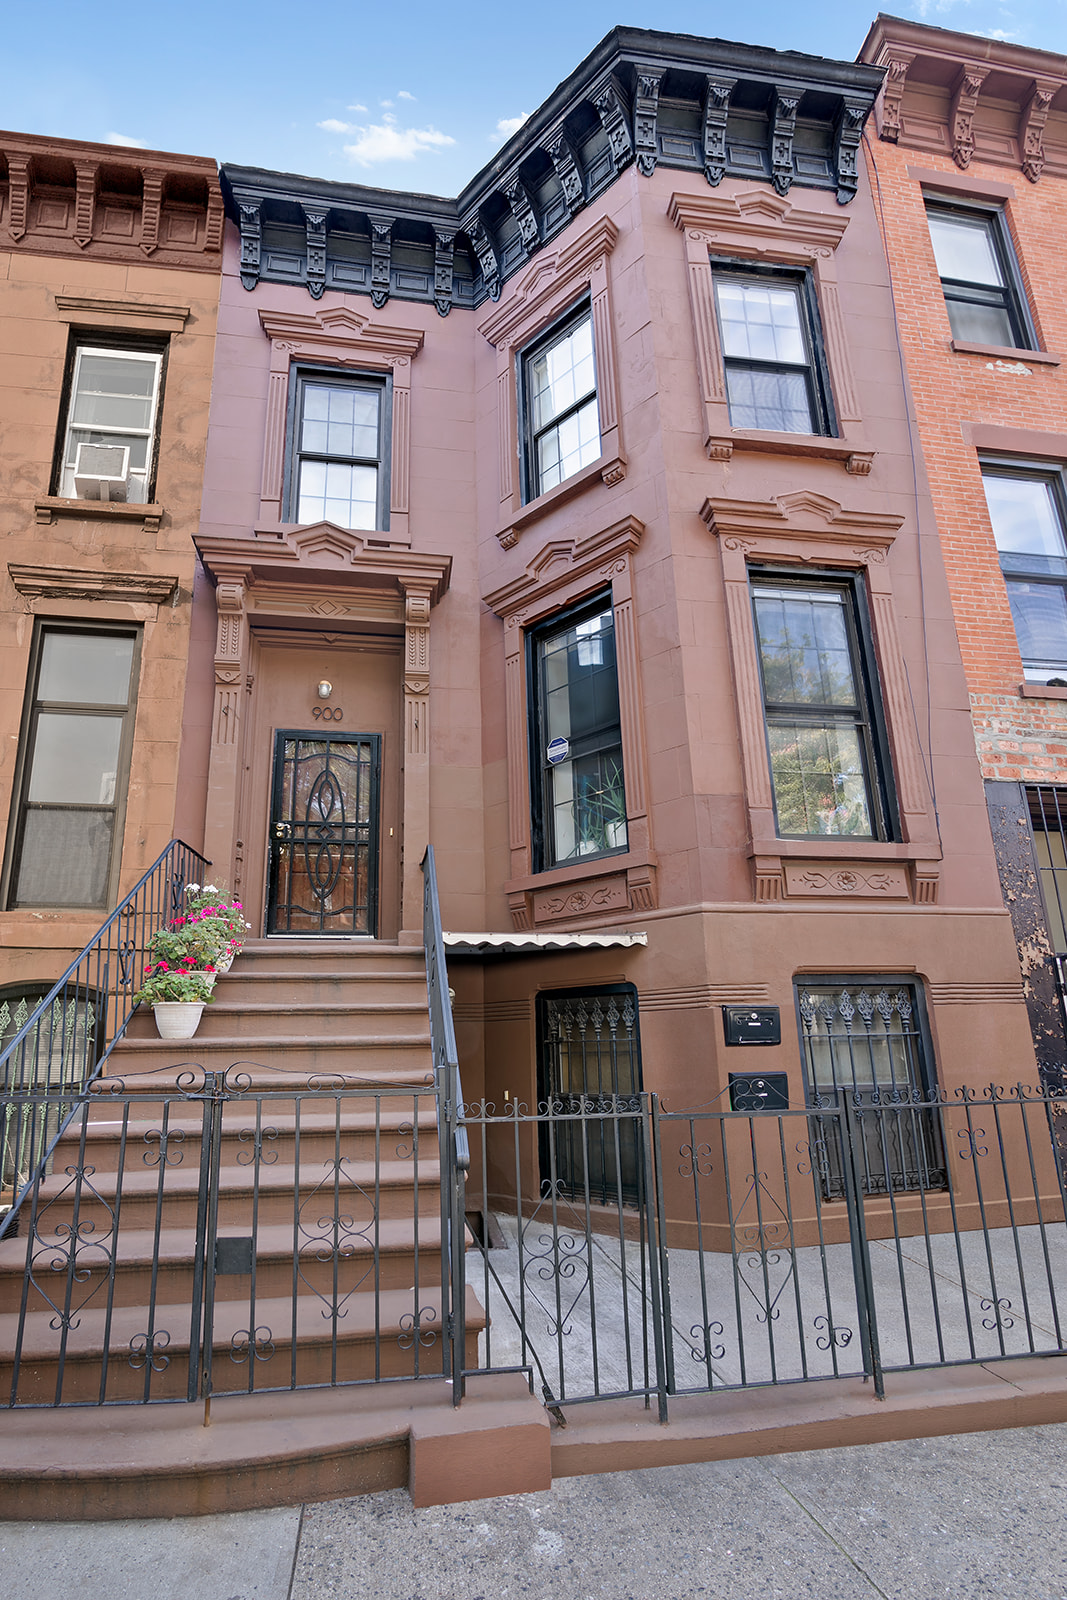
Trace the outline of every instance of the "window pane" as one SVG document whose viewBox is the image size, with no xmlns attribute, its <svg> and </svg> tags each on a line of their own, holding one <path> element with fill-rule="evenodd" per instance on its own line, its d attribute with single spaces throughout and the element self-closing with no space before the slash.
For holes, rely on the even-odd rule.
<svg viewBox="0 0 1067 1600">
<path fill-rule="evenodd" d="M 747 284 L 717 279 L 716 285 L 724 352 L 727 357 L 800 365 L 807 365 L 797 288 L 756 283 Z"/>
<path fill-rule="evenodd" d="M 538 432 L 549 423 L 595 389 L 591 320 L 587 317 L 558 341 L 534 356 L 528 363 L 530 398 L 534 431 Z"/>
<path fill-rule="evenodd" d="M 832 590 L 809 593 L 787 590 L 781 591 L 759 588 L 753 591 L 766 701 L 771 704 L 794 704 L 856 706 L 857 694 L 845 612 L 845 596 Z"/>
<path fill-rule="evenodd" d="M 128 702 L 134 638 L 54 632 L 45 634 L 42 645 L 38 690 L 38 700 L 97 705 L 124 705 Z"/>
<path fill-rule="evenodd" d="M 301 447 L 303 451 L 339 457 L 374 459 L 378 454 L 379 392 L 348 386 L 307 384 L 304 389 Z"/>
<path fill-rule="evenodd" d="M 546 492 L 596 460 L 601 453 L 597 399 L 595 395 L 591 400 L 543 434 L 537 441 L 538 461 L 538 493 Z"/>
<path fill-rule="evenodd" d="M 946 304 L 953 338 L 957 340 L 1013 348 L 1018 347 L 1018 341 L 1007 310 L 1002 306 L 964 301 L 946 296 Z"/>
<path fill-rule="evenodd" d="M 621 748 L 616 748 L 560 763 L 551 769 L 551 796 L 555 862 L 625 848 L 627 841 L 626 813 Z"/>
<path fill-rule="evenodd" d="M 815 433 L 806 372 L 781 373 L 749 371 L 731 366 L 727 368 L 727 383 L 731 426 L 735 427 L 808 434 Z"/>
<path fill-rule="evenodd" d="M 303 461 L 300 465 L 300 476 L 297 521 L 304 524 L 327 520 L 343 528 L 374 530 L 377 526 L 377 468 L 336 462 Z"/>
<path fill-rule="evenodd" d="M 111 356 L 102 353 L 83 351 L 79 360 L 76 392 L 72 403 L 70 420 L 77 423 L 107 427 L 148 429 L 150 425 L 157 364 L 155 357 Z"/>
<path fill-rule="evenodd" d="M 123 718 L 65 713 L 41 712 L 38 718 L 27 797 L 31 801 L 110 805 L 114 804 Z"/>
<path fill-rule="evenodd" d="M 1067 666 L 1067 593 L 1062 587 L 1052 584 L 1012 581 L 1006 584 L 1022 658 L 1028 667 L 1057 674 Z"/>
<path fill-rule="evenodd" d="M 931 211 L 928 220 L 939 277 L 992 286 L 1003 286 L 1003 279 L 993 242 L 991 220 L 981 217 L 954 216 Z"/>
<path fill-rule="evenodd" d="M 768 716 L 768 739 L 779 830 L 781 834 L 873 836 L 858 730 L 848 725 L 830 722 L 822 725 Z"/>
<path fill-rule="evenodd" d="M 598 729 L 616 727 L 620 721 L 612 612 L 608 610 L 599 616 L 568 628 L 546 640 L 543 645 L 545 696 L 544 719 L 546 743 L 556 738 L 580 739 L 594 734 Z"/>
<path fill-rule="evenodd" d="M 982 477 L 998 550 L 1061 557 L 1067 552 L 1052 483 L 1047 479 L 1027 476 L 1011 477 L 987 471 Z"/>
<path fill-rule="evenodd" d="M 86 811 L 45 808 L 26 811 L 15 903 L 88 907 L 105 905 L 114 819 L 113 811 Z"/>
</svg>

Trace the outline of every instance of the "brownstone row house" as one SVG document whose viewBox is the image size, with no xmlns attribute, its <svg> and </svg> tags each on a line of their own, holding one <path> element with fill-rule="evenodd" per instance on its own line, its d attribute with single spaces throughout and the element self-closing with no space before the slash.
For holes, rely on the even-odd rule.
<svg viewBox="0 0 1067 1600">
<path fill-rule="evenodd" d="M 857 1007 L 865 1019 L 863 1080 L 915 1091 L 1034 1074 L 1011 922 L 1001 899 L 936 524 L 906 401 L 880 219 L 860 149 L 882 70 L 622 28 L 609 35 L 454 202 L 224 165 L 228 215 L 185 725 L 181 826 L 239 890 L 262 931 L 418 940 L 423 848 L 435 843 L 467 1094 L 532 1102 L 552 1094 L 657 1089 L 681 1105 L 714 1101 L 758 1067 L 791 1105 L 839 1070 Z M 320 762 L 361 818 L 344 912 L 316 892 L 310 858 L 294 868 L 295 793 L 313 791 Z"/>
<path fill-rule="evenodd" d="M 708 1185 L 708 1248 L 734 1269 L 735 1349 L 770 1334 L 790 1277 L 804 1375 L 875 1374 L 873 1282 L 848 1277 L 874 1238 L 928 1233 L 930 1362 L 909 1330 L 903 1365 L 937 1364 L 962 1327 L 974 1339 L 969 1295 L 1006 1355 L 1011 1302 L 997 1282 L 966 1282 L 948 1345 L 931 1236 L 1042 1221 L 1063 1199 L 1042 1100 L 1023 1102 L 999 1159 L 1001 1199 L 989 1207 L 966 1092 L 1032 1081 L 1063 1058 L 1050 1042 L 1050 948 L 1063 949 L 1063 919 L 1040 911 L 1066 870 L 1057 787 L 1067 436 L 1055 432 L 1060 308 L 1052 286 L 1061 82 L 1051 58 L 879 20 L 858 64 L 618 27 L 570 75 L 454 200 L 224 164 L 1 134 L 0 1046 L 173 836 L 241 897 L 252 936 L 221 983 L 194 1056 L 211 1091 L 172 1085 L 175 1117 L 224 1099 L 237 1061 L 288 1095 L 285 1159 L 271 1168 L 262 1141 L 277 1129 L 188 1122 L 202 1171 L 163 1159 L 155 1103 L 174 1054 L 139 1015 L 108 1064 L 147 1144 L 130 1199 L 80 1153 L 71 1178 L 97 1174 L 90 1205 L 108 1235 L 87 1282 L 77 1226 L 61 1224 L 68 1302 L 54 1319 L 11 1225 L 0 1244 L 0 1377 L 13 1403 L 210 1398 L 212 1351 L 237 1390 L 275 1353 L 292 1389 L 419 1373 L 452 1279 L 466 1304 L 463 1215 L 445 1217 L 417 1133 L 432 1141 L 456 1105 L 435 1107 L 424 968 L 424 857 L 433 844 L 465 1096 L 497 1107 L 549 1108 L 516 1126 L 510 1179 L 475 1151 L 472 1184 L 507 1212 L 518 1182 L 532 1204 L 584 1199 L 587 1251 L 614 1207 L 620 1251 L 650 1199 L 638 1091 L 718 1117 L 723 1180 Z M 331 1241 L 302 1256 L 301 1093 L 337 1092 L 336 1125 L 314 1102 L 333 1177 Z M 51 1038 L 45 1082 L 10 1084 L 0 1135 L 13 1191 L 20 1153 L 57 1127 Z M 664 1251 L 700 1237 L 688 1212 L 711 1170 L 691 1134 L 689 1163 L 657 1169 Z M 849 1324 L 837 1326 L 825 1267 L 802 1317 L 796 1250 L 856 1248 L 844 1273 Z M 341 1093 L 365 1097 L 350 1131 L 371 1219 L 360 1234 L 342 1207 Z M 613 1147 L 556 1136 L 554 1119 L 632 1116 Z M 684 1360 L 704 1361 L 710 1390 L 722 1327 L 706 1297 Z M 95 1151 L 115 1141 L 120 1094 L 77 1110 Z M 66 1333 L 98 1290 L 68 1375 Z M 204 1231 L 210 1185 L 232 1233 Z M 18 1092 L 45 1105 L 27 1141 Z M 795 1178 L 808 1183 L 803 1215 L 787 1213 Z M 353 1289 L 340 1269 L 373 1257 Z M 86 1014 L 98 1002 L 91 979 L 77 992 Z"/>
<path fill-rule="evenodd" d="M 221 269 L 224 217 L 216 165 L 212 160 L 0 133 L 0 483 L 3 553 L 0 569 L 0 826 L 4 842 L 0 912 L 0 1040 L 51 985 L 167 843 L 174 831 L 182 707 L 190 645 L 191 602 Z"/>
<path fill-rule="evenodd" d="M 1067 172 L 1067 67 L 1062 57 L 881 16 L 872 27 L 859 58 L 886 69 L 887 78 L 867 144 L 883 236 L 893 271 L 898 326 L 949 584 L 1004 897 L 1011 913 L 1038 1060 L 1056 1078 L 1065 1064 L 1062 961 L 1067 952 L 1064 910 L 1067 897 L 1067 519 L 1067 389 L 1061 364 L 1067 341 L 1067 313 L 1059 275 Z"/>
</svg>

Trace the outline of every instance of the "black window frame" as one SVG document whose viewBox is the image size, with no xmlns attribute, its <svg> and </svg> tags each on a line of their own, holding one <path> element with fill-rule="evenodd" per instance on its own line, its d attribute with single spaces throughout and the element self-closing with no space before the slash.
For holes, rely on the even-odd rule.
<svg viewBox="0 0 1067 1600">
<path fill-rule="evenodd" d="M 283 492 L 283 521 L 298 523 L 300 465 L 303 460 L 340 461 L 347 465 L 373 465 L 377 471 L 377 500 L 375 528 L 352 530 L 365 534 L 388 532 L 390 524 L 393 374 L 367 370 L 351 371 L 330 366 L 301 362 L 291 366 L 287 400 L 287 416 Z M 339 456 L 300 449 L 300 436 L 306 388 L 315 385 L 375 391 L 379 397 L 379 454 L 375 457 Z"/>
<path fill-rule="evenodd" d="M 575 414 L 592 398 L 597 403 L 598 433 L 601 447 L 598 456 L 603 454 L 603 436 L 600 424 L 600 382 L 591 298 L 584 296 L 559 316 L 517 354 L 517 376 L 519 436 L 522 442 L 520 454 L 520 483 L 522 504 L 527 504 L 567 482 L 586 468 L 581 468 L 547 489 L 541 488 L 537 464 L 537 445 L 541 437 L 568 417 Z M 529 371 L 532 362 L 546 350 L 570 335 L 582 322 L 588 322 L 590 329 L 595 387 L 538 431 L 534 429 Z"/>
<path fill-rule="evenodd" d="M 7 910 L 46 909 L 75 912 L 105 910 L 114 902 L 119 878 L 140 682 L 143 629 L 138 624 L 98 623 L 83 619 L 57 619 L 37 618 L 32 642 L 20 724 L 18 753 L 13 780 L 3 872 L 0 878 L 0 904 Z M 27 793 L 32 772 L 36 725 L 42 709 L 88 715 L 124 715 L 117 762 L 112 840 L 103 896 L 93 903 L 52 902 L 18 899 L 25 816 L 31 804 Z M 124 706 L 90 702 L 41 701 L 37 695 L 45 637 L 55 633 L 131 638 L 133 642 L 128 698 Z"/>
<path fill-rule="evenodd" d="M 1003 279 L 999 292 L 973 280 L 939 278 L 954 340 L 963 343 L 988 343 L 957 334 L 952 319 L 952 304 L 993 306 L 1005 312 L 1015 338 L 1009 347 L 989 344 L 989 348 L 1011 348 L 1036 351 L 1039 347 L 1025 289 L 1003 207 L 994 203 L 983 204 L 979 202 L 962 204 L 934 193 L 925 193 L 924 204 L 927 217 L 936 214 L 985 223 L 993 251 Z"/>
<path fill-rule="evenodd" d="M 1044 483 L 1050 487 L 1053 506 L 1057 516 L 1065 554 L 1059 558 L 1034 553 L 1002 551 L 998 548 L 998 561 L 1010 602 L 1010 585 L 1013 579 L 1058 589 L 1067 596 L 1067 468 L 1066 464 L 1022 458 L 983 455 L 978 458 L 984 487 L 987 476 Z M 1051 668 L 1028 664 L 1016 626 L 1016 635 L 1026 681 L 1037 685 L 1067 683 L 1067 630 L 1065 630 L 1062 666 Z"/>
<path fill-rule="evenodd" d="M 753 633 L 759 672 L 767 758 L 778 838 L 835 841 L 845 845 L 861 842 L 900 842 L 902 832 L 865 578 L 862 573 L 834 568 L 809 570 L 760 564 L 748 566 Z M 768 701 L 754 591 L 760 588 L 782 588 L 835 590 L 845 595 L 845 615 L 858 710 L 854 718 L 831 704 L 797 705 L 791 702 Z M 770 743 L 771 718 L 776 714 L 819 725 L 828 719 L 845 722 L 858 729 L 872 833 L 786 833 L 781 826 Z"/>
<path fill-rule="evenodd" d="M 730 408 L 730 371 L 805 372 L 811 418 L 816 425 L 810 434 L 783 432 L 783 437 L 839 437 L 839 432 L 814 276 L 810 268 L 781 266 L 710 255 L 716 321 L 724 370 L 727 404 Z M 801 327 L 808 358 L 804 367 L 789 363 L 766 362 L 727 356 L 720 315 L 717 286 L 720 281 L 769 282 L 785 285 L 796 289 Z M 742 431 L 779 432 L 783 430 L 748 429 L 734 422 L 731 411 L 731 427 Z"/>
<path fill-rule="evenodd" d="M 74 396 L 73 384 L 79 350 L 87 349 L 127 352 L 132 355 L 160 356 L 160 363 L 150 450 L 150 469 L 146 475 L 145 498 L 144 504 L 155 503 L 171 338 L 168 334 L 136 333 L 125 330 L 71 327 L 68 338 L 48 493 L 57 497 L 62 495 L 67 439 L 71 424 L 70 411 Z"/>
<path fill-rule="evenodd" d="M 618 723 L 604 723 L 599 730 L 600 743 L 581 749 L 576 757 L 618 750 L 622 774 L 626 843 L 602 850 L 557 858 L 552 830 L 551 765 L 547 760 L 547 730 L 544 717 L 544 685 L 541 646 L 544 640 L 607 610 L 611 611 L 614 649 L 614 607 L 611 589 L 600 591 L 536 623 L 526 631 L 526 649 L 531 821 L 531 847 L 533 872 L 540 873 L 591 863 L 627 854 L 630 848 L 625 783 L 626 760 L 623 746 L 621 704 Z M 616 686 L 618 690 L 618 661 L 616 652 L 615 661 Z"/>
</svg>

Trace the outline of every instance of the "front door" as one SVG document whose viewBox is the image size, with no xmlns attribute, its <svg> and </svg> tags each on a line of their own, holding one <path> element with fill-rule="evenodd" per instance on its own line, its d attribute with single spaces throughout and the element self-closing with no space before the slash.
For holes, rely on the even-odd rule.
<svg viewBox="0 0 1067 1600">
<path fill-rule="evenodd" d="M 361 733 L 323 735 L 317 731 L 281 730 L 275 736 L 269 852 L 268 934 L 377 936 L 380 761 L 380 735 Z"/>
</svg>

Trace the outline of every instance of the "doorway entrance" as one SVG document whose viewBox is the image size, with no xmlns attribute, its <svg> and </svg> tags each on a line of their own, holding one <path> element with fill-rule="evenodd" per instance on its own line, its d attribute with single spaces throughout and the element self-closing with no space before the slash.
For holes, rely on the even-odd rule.
<svg viewBox="0 0 1067 1600">
<path fill-rule="evenodd" d="M 321 734 L 316 731 L 279 730 L 275 737 L 269 840 L 267 934 L 285 934 L 377 937 L 378 899 L 380 736 L 373 733 Z"/>
</svg>

